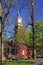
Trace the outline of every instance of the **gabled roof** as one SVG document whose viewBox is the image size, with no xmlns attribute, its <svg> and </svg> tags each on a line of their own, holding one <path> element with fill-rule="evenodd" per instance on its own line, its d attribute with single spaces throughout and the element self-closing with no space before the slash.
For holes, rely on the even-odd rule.
<svg viewBox="0 0 43 65">
<path fill-rule="evenodd" d="M 15 46 L 20 48 L 23 49 L 27 49 L 27 46 L 21 43 L 14 42 L 10 42 L 9 45 L 13 46 L 11 47 L 15 47 Z"/>
<path fill-rule="evenodd" d="M 27 49 L 27 46 L 21 43 L 16 43 L 17 46 L 22 49 Z"/>
</svg>

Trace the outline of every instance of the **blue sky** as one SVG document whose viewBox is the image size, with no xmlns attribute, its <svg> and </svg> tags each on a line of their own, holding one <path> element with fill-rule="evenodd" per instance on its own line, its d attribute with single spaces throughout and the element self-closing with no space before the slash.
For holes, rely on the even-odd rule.
<svg viewBox="0 0 43 65">
<path fill-rule="evenodd" d="M 43 20 L 43 0 L 33 0 L 35 1 L 34 4 L 34 22 L 39 22 L 37 21 Z M 15 19 L 17 15 L 18 11 L 18 8 L 13 6 L 10 8 L 10 12 L 6 20 L 8 21 L 6 22 L 10 21 L 8 22 L 14 23 L 9 26 L 7 24 L 4 29 L 5 30 L 7 30 L 11 32 L 12 30 L 14 34 L 14 27 Z M 20 14 L 22 18 L 22 21 L 24 26 L 24 28 L 27 21 L 30 23 L 31 23 L 31 21 L 28 8 L 27 6 L 25 7 L 24 8 L 20 10 Z M 19 6 L 20 8 L 26 4 L 25 0 L 19 0 L 18 0 L 19 2 Z M 6 32 L 6 34 L 5 38 L 9 39 L 7 38 L 12 37 L 12 33 L 10 33 Z M 4 0 L 2 0 L 3 10 L 5 6 Z M 4 13 L 8 12 L 7 11 L 7 8 L 6 7 Z M 22 1 L 23 1 L 23 5 L 22 2 Z M 13 0 L 9 0 L 11 1 Z M 4 5 L 3 6 L 3 4 L 4 4 Z M 29 30 L 29 27 L 28 28 Z"/>
</svg>

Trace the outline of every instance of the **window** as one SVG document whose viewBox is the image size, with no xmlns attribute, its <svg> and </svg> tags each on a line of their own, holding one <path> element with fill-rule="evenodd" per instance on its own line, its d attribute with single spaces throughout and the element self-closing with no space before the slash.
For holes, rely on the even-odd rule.
<svg viewBox="0 0 43 65">
<path fill-rule="evenodd" d="M 22 50 L 22 55 L 24 55 L 24 50 Z"/>
</svg>

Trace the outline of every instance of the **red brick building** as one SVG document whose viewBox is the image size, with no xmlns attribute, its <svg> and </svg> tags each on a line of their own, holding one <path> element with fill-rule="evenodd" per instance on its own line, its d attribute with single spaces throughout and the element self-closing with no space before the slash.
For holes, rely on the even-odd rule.
<svg viewBox="0 0 43 65">
<path fill-rule="evenodd" d="M 18 57 L 24 58 L 25 59 L 31 57 L 31 53 L 30 49 L 27 48 L 29 47 L 21 43 L 17 43 L 12 42 L 5 44 L 4 49 L 4 55 L 6 58 L 7 54 L 10 54 L 11 56 L 15 56 L 14 55 Z M 10 49 L 10 53 L 9 51 Z M 7 46 L 7 47 L 6 48 L 6 46 Z M 9 50 L 8 51 L 8 49 L 9 49 Z"/>
<path fill-rule="evenodd" d="M 16 55 L 23 58 L 28 58 L 30 55 L 30 51 L 29 51 L 27 46 L 21 43 L 16 43 L 15 46 L 16 46 L 16 50 L 14 51 L 16 51 Z"/>
</svg>

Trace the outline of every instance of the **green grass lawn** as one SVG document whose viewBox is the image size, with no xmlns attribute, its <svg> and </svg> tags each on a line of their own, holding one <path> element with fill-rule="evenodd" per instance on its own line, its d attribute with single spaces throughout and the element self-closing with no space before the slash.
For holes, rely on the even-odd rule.
<svg viewBox="0 0 43 65">
<path fill-rule="evenodd" d="M 12 61 L 8 61 L 8 65 L 33 65 L 35 63 L 31 62 L 23 61 L 14 60 Z M 1 64 L 4 65 L 4 62 Z"/>
</svg>

